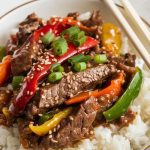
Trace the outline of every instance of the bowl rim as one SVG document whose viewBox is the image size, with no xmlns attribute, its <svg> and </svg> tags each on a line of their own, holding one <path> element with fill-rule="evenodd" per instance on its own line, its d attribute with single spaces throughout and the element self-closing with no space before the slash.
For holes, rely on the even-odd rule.
<svg viewBox="0 0 150 150">
<path fill-rule="evenodd" d="M 10 10 L 3 14 L 2 15 L 1 17 L 0 15 L 0 21 L 6 16 L 10 14 L 12 12 L 22 7 L 31 3 L 33 3 L 38 1 L 40 0 L 30 0 L 30 1 L 23 3 L 17 6 L 16 6 Z M 142 17 L 141 18 L 146 25 L 150 28 L 150 24 L 147 20 Z M 116 3 L 116 6 L 119 7 L 119 8 L 124 10 L 124 7 Z"/>
</svg>

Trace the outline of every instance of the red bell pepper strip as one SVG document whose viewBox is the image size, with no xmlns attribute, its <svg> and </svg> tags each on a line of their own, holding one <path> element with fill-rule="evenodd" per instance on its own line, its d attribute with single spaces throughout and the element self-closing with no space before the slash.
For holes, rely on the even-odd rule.
<svg viewBox="0 0 150 150">
<path fill-rule="evenodd" d="M 11 60 L 12 56 L 10 55 L 6 55 L 8 56 L 5 56 L 0 64 L 0 86 L 4 84 L 4 83 L 8 78 L 11 72 Z"/>
<path fill-rule="evenodd" d="M 52 64 L 56 63 L 56 60 L 59 63 L 61 63 L 66 60 L 72 56 L 76 54 L 78 54 L 92 47 L 93 47 L 97 46 L 98 42 L 98 41 L 92 38 L 87 36 L 86 41 L 82 46 L 78 47 L 76 47 L 71 43 L 68 44 L 68 50 L 64 55 L 60 56 L 55 56 L 54 58 L 53 51 L 54 50 L 51 50 L 45 53 L 45 55 L 42 60 L 37 63 L 37 65 L 33 66 L 31 70 L 28 74 L 19 93 L 16 98 L 13 102 L 9 109 L 12 114 L 17 114 L 24 109 L 27 104 L 34 95 L 36 91 L 38 84 L 38 83 L 41 79 L 47 75 L 49 70 L 52 65 Z"/>
<path fill-rule="evenodd" d="M 69 105 L 81 102 L 86 100 L 90 97 L 93 96 L 97 98 L 98 98 L 107 94 L 109 94 L 111 96 L 110 99 L 113 99 L 114 96 L 118 96 L 120 94 L 121 90 L 121 86 L 124 82 L 124 76 L 122 72 L 121 72 L 117 78 L 111 81 L 110 85 L 102 90 L 99 91 L 99 90 L 92 91 L 88 92 L 84 92 L 66 101 L 65 100 L 65 104 Z"/>
<path fill-rule="evenodd" d="M 48 24 L 45 26 L 41 28 L 33 33 L 33 41 L 36 42 L 38 41 L 40 36 L 41 36 L 41 33 L 45 34 L 50 31 L 51 33 L 52 31 L 54 35 L 55 34 L 57 36 L 64 30 L 68 28 L 69 28 L 69 26 L 61 23 L 62 22 L 58 22 L 54 24 Z"/>
</svg>

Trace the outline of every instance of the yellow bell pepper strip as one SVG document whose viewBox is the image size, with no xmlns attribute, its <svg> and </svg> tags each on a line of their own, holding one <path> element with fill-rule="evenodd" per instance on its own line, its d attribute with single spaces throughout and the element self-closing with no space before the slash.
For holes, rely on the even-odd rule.
<svg viewBox="0 0 150 150">
<path fill-rule="evenodd" d="M 57 126 L 61 121 L 61 120 L 65 118 L 71 113 L 72 109 L 72 107 L 69 107 L 65 109 L 56 114 L 55 114 L 53 118 L 47 121 L 43 124 L 38 126 L 39 125 L 35 126 L 31 123 L 30 122 L 29 127 L 33 133 L 34 132 L 36 135 L 40 136 L 43 136 L 49 132 L 49 130 L 51 130 Z"/>
<path fill-rule="evenodd" d="M 108 110 L 104 112 L 103 113 L 103 114 L 105 117 L 107 121 L 109 121 L 117 119 L 123 115 L 128 109 L 130 105 L 133 101 L 138 95 L 141 87 L 142 81 L 142 71 L 138 68 L 136 68 L 136 72 L 134 76 L 127 89 L 117 102 Z"/>
<path fill-rule="evenodd" d="M 117 78 L 113 79 L 108 87 L 105 88 L 99 91 L 100 90 L 98 90 L 87 92 L 80 93 L 80 94 L 66 101 L 65 100 L 65 104 L 69 105 L 77 103 L 79 103 L 86 100 L 90 97 L 93 96 L 97 98 L 101 97 L 99 96 L 105 96 L 103 95 L 110 94 L 112 96 L 118 96 L 120 93 L 122 88 L 121 87 L 124 82 L 124 77 L 123 72 L 120 72 Z M 113 95 L 111 94 L 109 93 L 113 93 Z"/>
<path fill-rule="evenodd" d="M 10 74 L 11 70 L 11 60 L 12 56 L 11 55 L 7 55 L 7 56 L 3 58 L 2 62 L 0 64 L 0 86 L 4 84 L 5 80 L 6 81 Z"/>
<path fill-rule="evenodd" d="M 121 34 L 117 26 L 111 23 L 104 23 L 102 26 L 102 47 L 103 45 L 106 49 L 107 50 L 113 54 L 114 54 L 118 55 L 120 52 L 121 44 L 122 46 Z"/>
</svg>

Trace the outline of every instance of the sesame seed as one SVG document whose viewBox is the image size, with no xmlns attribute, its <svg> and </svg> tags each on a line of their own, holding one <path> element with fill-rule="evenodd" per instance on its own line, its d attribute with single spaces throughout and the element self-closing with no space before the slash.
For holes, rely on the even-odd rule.
<svg viewBox="0 0 150 150">
<path fill-rule="evenodd" d="M 49 104 L 44 105 L 48 108 L 49 106 Z"/>
<path fill-rule="evenodd" d="M 76 24 L 80 26 L 82 24 L 80 22 L 76 22 L 78 23 Z"/>
<path fill-rule="evenodd" d="M 90 133 L 92 135 L 95 133 L 91 130 Z"/>
<path fill-rule="evenodd" d="M 33 95 L 33 92 L 30 92 L 30 95 Z"/>
<path fill-rule="evenodd" d="M 38 43 L 41 44 L 42 42 L 42 40 L 38 40 Z"/>
<path fill-rule="evenodd" d="M 60 124 L 57 125 L 57 131 L 60 127 Z"/>
<path fill-rule="evenodd" d="M 53 132 L 56 132 L 56 128 L 55 129 L 54 127 Z"/>
<path fill-rule="evenodd" d="M 43 99 L 47 98 L 42 94 L 41 98 L 42 96 L 42 100 Z"/>
<path fill-rule="evenodd" d="M 54 55 L 50 54 L 49 54 L 51 58 L 52 57 L 53 59 Z"/>
<path fill-rule="evenodd" d="M 37 87 L 36 90 L 39 90 L 39 87 Z"/>
<path fill-rule="evenodd" d="M 75 85 L 74 90 L 77 91 L 77 87 Z"/>
<path fill-rule="evenodd" d="M 41 55 L 41 53 L 39 52 L 36 54 Z"/>
<path fill-rule="evenodd" d="M 53 139 L 52 137 L 51 140 L 53 143 L 58 143 L 58 141 Z"/>
<path fill-rule="evenodd" d="M 74 97 L 73 96 L 72 92 L 70 95 L 70 98 Z"/>
<path fill-rule="evenodd" d="M 46 85 L 45 82 L 41 85 L 44 86 Z"/>
<path fill-rule="evenodd" d="M 38 68 L 37 67 L 37 71 L 40 71 L 42 69 Z"/>
<path fill-rule="evenodd" d="M 69 119 L 73 121 L 75 119 L 71 116 L 69 116 Z"/>
<path fill-rule="evenodd" d="M 9 94 L 11 92 L 9 90 L 5 90 L 7 91 L 5 92 Z"/>
<path fill-rule="evenodd" d="M 71 22 L 71 19 L 68 19 L 68 22 Z"/>
<path fill-rule="evenodd" d="M 30 93 L 30 91 L 27 91 L 27 95 L 31 94 Z"/>
<path fill-rule="evenodd" d="M 59 22 L 62 22 L 64 20 L 61 18 L 60 17 Z"/>
<path fill-rule="evenodd" d="M 46 85 L 50 85 L 50 83 L 46 83 Z"/>
<path fill-rule="evenodd" d="M 45 33 L 41 32 L 41 36 L 45 35 L 43 34 Z"/>
<path fill-rule="evenodd" d="M 40 116 L 44 116 L 42 114 L 38 114 Z"/>
<path fill-rule="evenodd" d="M 33 50 L 37 49 L 35 48 L 37 47 L 33 46 Z"/>
<path fill-rule="evenodd" d="M 49 134 L 52 134 L 52 132 L 53 131 L 49 130 Z"/>
</svg>

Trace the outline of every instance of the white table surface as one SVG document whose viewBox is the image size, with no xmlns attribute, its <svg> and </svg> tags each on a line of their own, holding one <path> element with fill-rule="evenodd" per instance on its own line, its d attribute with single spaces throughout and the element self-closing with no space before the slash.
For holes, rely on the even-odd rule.
<svg viewBox="0 0 150 150">
<path fill-rule="evenodd" d="M 130 0 L 135 8 L 141 17 L 142 16 L 149 24 L 150 22 L 150 0 Z M 26 2 L 30 1 L 32 0 L 0 0 L 0 16 L 1 16 L 10 10 L 17 6 Z M 119 0 L 114 0 L 118 2 L 116 3 L 119 3 Z"/>
</svg>

